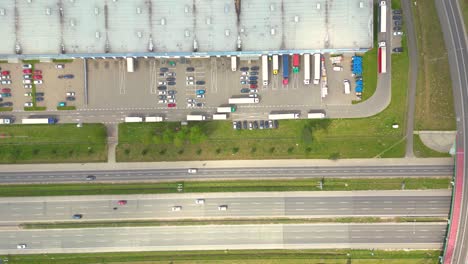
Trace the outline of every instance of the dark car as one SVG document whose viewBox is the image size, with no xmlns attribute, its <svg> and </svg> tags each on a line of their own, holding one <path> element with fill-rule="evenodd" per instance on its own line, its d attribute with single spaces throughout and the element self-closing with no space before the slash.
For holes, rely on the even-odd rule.
<svg viewBox="0 0 468 264">
<path fill-rule="evenodd" d="M 251 81 L 256 80 L 259 78 L 256 76 L 252 76 L 248 78 L 250 79 L 248 80 L 253 80 Z"/>
<path fill-rule="evenodd" d="M 75 214 L 71 217 L 74 219 L 80 219 L 84 216 L 81 214 Z"/>
<path fill-rule="evenodd" d="M 253 127 L 254 129 L 258 129 L 259 127 L 258 122 L 256 121 L 253 122 Z"/>
<path fill-rule="evenodd" d="M 69 96 L 65 98 L 67 99 L 65 100 L 70 101 L 75 101 L 75 97 L 71 96 Z"/>
<path fill-rule="evenodd" d="M 258 75 L 258 72 L 250 72 L 251 77 L 252 76 L 254 76 Z"/>
<path fill-rule="evenodd" d="M 36 101 L 44 101 L 44 98 L 42 97 L 36 97 Z"/>
<path fill-rule="evenodd" d="M 241 121 L 237 121 L 237 130 L 241 130 L 242 128 L 242 122 Z"/>
<path fill-rule="evenodd" d="M 204 105 L 204 103 L 200 102 L 195 104 L 197 105 L 195 106 L 199 107 L 203 107 Z"/>
<path fill-rule="evenodd" d="M 265 125 L 263 120 L 260 120 L 259 125 L 260 123 L 259 127 L 260 129 L 264 129 L 264 125 Z"/>
<path fill-rule="evenodd" d="M 400 10 L 393 10 L 393 12 L 392 10 L 393 14 L 402 14 L 402 11 Z"/>
<path fill-rule="evenodd" d="M 393 51 L 394 52 L 398 52 L 396 53 L 403 52 L 403 48 L 401 47 L 396 47 L 398 48 L 394 48 Z"/>
<path fill-rule="evenodd" d="M 165 76 L 165 75 L 162 71 L 161 73 L 160 71 L 159 76 Z"/>
<path fill-rule="evenodd" d="M 159 95 L 159 97 L 158 95 L 159 99 L 163 100 L 167 98 L 167 96 L 165 95 Z"/>
<path fill-rule="evenodd" d="M 174 81 L 170 81 L 167 83 L 169 86 L 173 86 L 176 85 L 176 82 Z"/>
<path fill-rule="evenodd" d="M 279 122 L 276 120 L 274 120 L 273 122 L 273 126 L 276 130 L 279 126 Z"/>
<path fill-rule="evenodd" d="M 394 25 L 397 26 L 402 26 L 402 22 L 400 21 L 394 21 Z"/>
<path fill-rule="evenodd" d="M 167 90 L 167 86 L 161 85 L 162 86 L 158 86 L 157 89 L 161 91 Z"/>
<path fill-rule="evenodd" d="M 160 68 L 160 72 L 167 72 L 170 70 L 168 68 L 164 67 L 162 68 Z"/>
<path fill-rule="evenodd" d="M 243 121 L 243 129 L 247 129 L 248 127 L 248 122 L 247 121 Z"/>
<path fill-rule="evenodd" d="M 250 91 L 250 89 L 248 88 L 244 88 L 239 91 L 242 93 L 249 93 Z"/>
<path fill-rule="evenodd" d="M 58 78 L 61 79 L 73 79 L 74 77 L 74 75 L 72 74 L 67 74 L 63 75 L 59 75 Z"/>
<path fill-rule="evenodd" d="M 169 77 L 165 79 L 169 82 L 170 81 L 174 81 L 177 79 L 173 77 Z"/>
<path fill-rule="evenodd" d="M 173 90 L 169 90 L 168 93 L 169 95 L 173 95 L 177 93 L 177 91 Z"/>
<path fill-rule="evenodd" d="M 250 70 L 254 71 L 258 71 L 259 70 L 259 66 L 254 66 L 250 68 L 252 69 Z"/>
<path fill-rule="evenodd" d="M 249 71 L 249 67 L 242 67 L 241 66 L 240 71 L 244 71 L 245 72 Z"/>
<path fill-rule="evenodd" d="M 271 128 L 269 126 L 269 122 L 270 121 L 266 120 L 264 122 L 264 128 L 266 129 Z"/>
<path fill-rule="evenodd" d="M 255 80 L 251 80 L 253 81 L 249 81 L 249 84 L 253 85 L 252 84 L 256 85 L 259 83 Z"/>
<path fill-rule="evenodd" d="M 393 20 L 401 20 L 402 18 L 403 17 L 399 15 L 395 15 L 394 17 L 393 15 Z"/>
<path fill-rule="evenodd" d="M 92 175 L 88 175 L 86 178 L 87 181 L 91 181 L 96 179 L 96 176 Z"/>
<path fill-rule="evenodd" d="M 0 98 L 0 102 L 4 101 L 3 100 L 3 98 Z"/>
<path fill-rule="evenodd" d="M 394 29 L 392 30 L 397 31 L 401 31 L 402 29 L 403 28 L 399 26 L 396 26 L 392 28 Z"/>
<path fill-rule="evenodd" d="M 2 107 L 9 107 L 13 106 L 13 103 L 11 102 L 5 102 L 1 104 L 0 105 Z"/>
<path fill-rule="evenodd" d="M 205 83 L 205 81 L 196 81 L 196 85 L 204 85 Z"/>
<path fill-rule="evenodd" d="M 193 67 L 187 67 L 186 70 L 188 72 L 194 72 L 195 70 L 195 68 Z"/>
<path fill-rule="evenodd" d="M 37 96 L 44 96 L 44 93 L 42 92 L 38 92 L 34 94 Z"/>
</svg>

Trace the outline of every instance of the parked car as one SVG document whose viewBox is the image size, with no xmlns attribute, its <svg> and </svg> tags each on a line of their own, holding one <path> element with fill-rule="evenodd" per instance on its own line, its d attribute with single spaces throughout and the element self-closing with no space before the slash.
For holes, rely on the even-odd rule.
<svg viewBox="0 0 468 264">
<path fill-rule="evenodd" d="M 227 205 L 220 205 L 219 207 L 218 205 L 218 210 L 222 211 L 226 211 L 228 207 Z"/>
<path fill-rule="evenodd" d="M 32 65 L 30 64 L 23 64 L 22 68 L 25 69 L 31 69 L 32 67 Z"/>
<path fill-rule="evenodd" d="M 401 47 L 397 47 L 393 49 L 393 53 L 394 52 L 398 53 L 403 52 L 403 48 Z"/>
<path fill-rule="evenodd" d="M 163 81 L 159 81 L 158 84 L 159 85 L 167 85 L 167 82 Z"/>
<path fill-rule="evenodd" d="M 240 83 L 244 85 L 247 84 L 247 81 L 241 81 Z"/>
<path fill-rule="evenodd" d="M 254 129 L 253 128 L 253 123 L 251 122 L 248 123 L 249 129 L 250 130 Z"/>
<path fill-rule="evenodd" d="M 96 179 L 96 176 L 92 175 L 88 175 L 86 178 L 87 181 L 92 181 Z"/>
<path fill-rule="evenodd" d="M 23 80 L 23 84 L 30 84 L 33 82 L 29 79 L 25 79 L 27 80 Z M 2 83 L 3 85 L 3 80 Z"/>
<path fill-rule="evenodd" d="M 74 77 L 74 75 L 72 74 L 66 74 L 62 75 L 59 75 L 58 78 L 61 79 L 73 79 Z"/>
<path fill-rule="evenodd" d="M 65 67 L 65 65 L 63 64 L 56 64 L 55 67 L 57 69 L 64 69 Z"/>
<path fill-rule="evenodd" d="M 399 26 L 396 26 L 392 28 L 394 29 L 392 30 L 397 31 L 401 31 L 402 29 L 403 28 Z"/>
<path fill-rule="evenodd" d="M 160 68 L 160 72 L 165 72 L 169 71 L 169 69 L 165 67 L 161 67 L 163 68 Z"/>
<path fill-rule="evenodd" d="M 13 106 L 13 103 L 11 102 L 4 102 L 2 105 L 2 107 L 9 107 Z"/>
<path fill-rule="evenodd" d="M 400 31 L 397 31 L 393 32 L 393 35 L 396 36 L 402 36 L 403 34 L 404 33 Z"/>
<path fill-rule="evenodd" d="M 187 108 L 194 107 L 195 107 L 195 104 L 193 103 L 187 103 Z"/>
<path fill-rule="evenodd" d="M 273 120 L 273 126 L 276 130 L 279 126 L 279 124 L 278 120 Z"/>
<path fill-rule="evenodd" d="M 258 84 L 258 82 L 254 80 L 253 81 L 249 81 L 249 84 L 256 84 L 254 85 Z"/>
<path fill-rule="evenodd" d="M 63 107 L 66 106 L 66 102 L 59 102 L 58 105 L 59 107 Z"/>
<path fill-rule="evenodd" d="M 250 89 L 250 92 L 253 93 L 258 93 L 258 89 Z"/>
<path fill-rule="evenodd" d="M 27 89 L 32 89 L 32 85 L 30 84 L 24 84 L 24 88 Z"/>
<path fill-rule="evenodd" d="M 238 122 L 237 121 L 233 121 L 233 129 L 237 130 L 238 128 Z"/>
<path fill-rule="evenodd" d="M 176 104 L 174 103 L 169 103 L 167 106 L 170 108 L 176 107 Z"/>
<path fill-rule="evenodd" d="M 396 26 L 402 26 L 402 21 L 396 20 L 394 22 L 395 27 Z"/>
<path fill-rule="evenodd" d="M 181 211 L 182 210 L 182 206 L 173 206 L 172 209 L 172 211 Z"/>
<path fill-rule="evenodd" d="M 7 97 L 11 97 L 11 93 L 2 93 L 0 94 L 2 98 Z"/>
<path fill-rule="evenodd" d="M 173 90 L 169 90 L 168 93 L 170 95 L 174 95 L 178 92 L 174 90 Z"/>
<path fill-rule="evenodd" d="M 71 96 L 69 96 L 65 98 L 67 99 L 65 100 L 70 101 L 75 101 L 75 97 Z"/>
<path fill-rule="evenodd" d="M 256 121 L 253 122 L 253 127 L 254 129 L 258 129 L 259 127 L 258 122 Z"/>
<path fill-rule="evenodd" d="M 35 95 L 38 96 L 44 96 L 44 93 L 42 92 L 36 92 Z"/>
<path fill-rule="evenodd" d="M 188 101 L 186 102 L 190 103 L 194 103 L 195 101 L 195 100 L 190 98 L 186 100 Z"/>
<path fill-rule="evenodd" d="M 36 97 L 36 101 L 44 101 L 44 98 L 42 97 Z"/>
<path fill-rule="evenodd" d="M 3 76 L 10 75 L 10 71 L 2 71 L 1 74 Z"/>
<path fill-rule="evenodd" d="M 43 84 L 43 81 L 41 80 L 34 80 L 34 82 L 32 83 L 37 84 Z"/>
<path fill-rule="evenodd" d="M 240 71 L 247 72 L 249 71 L 249 67 L 242 67 L 241 66 Z"/>
<path fill-rule="evenodd" d="M 42 71 L 40 70 L 34 70 L 34 75 L 42 75 Z"/>
<path fill-rule="evenodd" d="M 194 72 L 195 70 L 195 68 L 193 67 L 187 67 L 186 70 L 188 72 Z"/>
<path fill-rule="evenodd" d="M 400 15 L 394 15 L 393 18 L 393 20 L 401 20 L 402 18 L 402 16 Z"/>
<path fill-rule="evenodd" d="M 159 95 L 158 98 L 162 100 L 163 99 L 167 99 L 167 96 L 165 95 Z"/>
<path fill-rule="evenodd" d="M 245 119 L 242 123 L 243 125 L 243 129 L 248 129 L 248 123 Z"/>
<path fill-rule="evenodd" d="M 66 96 L 75 96 L 75 92 L 68 92 L 67 91 Z"/>
<path fill-rule="evenodd" d="M 258 66 L 253 66 L 252 68 L 251 66 L 251 71 L 258 71 L 260 67 Z"/>
<path fill-rule="evenodd" d="M 247 72 L 241 72 L 242 77 L 246 77 L 249 73 Z"/>
<path fill-rule="evenodd" d="M 27 244 L 17 244 L 17 249 L 26 249 L 27 248 Z"/>
<path fill-rule="evenodd" d="M 402 11 L 400 10 L 393 10 L 392 13 L 396 15 L 402 14 Z"/>
<path fill-rule="evenodd" d="M 196 81 L 196 85 L 204 85 L 205 83 L 205 81 Z"/>
<path fill-rule="evenodd" d="M 23 74 L 32 74 L 32 69 L 23 69 Z"/>
<path fill-rule="evenodd" d="M 197 96 L 198 95 L 205 94 L 206 91 L 201 89 L 197 90 L 196 91 Z"/>
<path fill-rule="evenodd" d="M 176 85 L 176 82 L 172 81 L 169 81 L 168 84 L 170 86 L 172 86 Z"/>
<path fill-rule="evenodd" d="M 24 96 L 28 97 L 32 96 L 32 93 L 30 92 L 26 93 L 24 93 Z"/>
<path fill-rule="evenodd" d="M 33 75 L 33 79 L 36 80 L 42 80 L 42 75 Z"/>
<path fill-rule="evenodd" d="M 1 75 L 1 80 L 10 80 L 11 76 L 9 75 L 3 75 L 2 77 Z"/>
<path fill-rule="evenodd" d="M 33 105 L 33 103 L 31 102 L 28 102 L 24 103 L 24 106 L 27 107 L 32 107 Z"/>
<path fill-rule="evenodd" d="M 193 81 L 194 80 L 194 76 L 187 76 L 186 79 L 188 81 Z"/>
<path fill-rule="evenodd" d="M 1 83 L 3 85 L 7 85 L 12 83 L 11 80 L 2 80 Z"/>
<path fill-rule="evenodd" d="M 167 90 L 167 86 L 158 86 L 157 89 L 161 91 L 166 90 Z"/>
<path fill-rule="evenodd" d="M 158 91 L 158 95 L 166 95 L 166 91 Z"/>
<path fill-rule="evenodd" d="M 31 79 L 32 77 L 32 75 L 28 74 L 27 75 L 23 75 L 23 79 Z"/>
<path fill-rule="evenodd" d="M 11 89 L 9 88 L 5 88 L 1 89 L 1 92 L 4 93 L 10 93 L 11 91 Z"/>
<path fill-rule="evenodd" d="M 199 94 L 195 96 L 198 98 L 205 98 L 205 95 L 203 94 Z"/>
<path fill-rule="evenodd" d="M 194 85 L 194 82 L 192 81 L 186 81 L 186 85 L 189 86 L 190 85 Z"/>
<path fill-rule="evenodd" d="M 252 89 L 254 89 L 258 88 L 258 85 L 254 84 L 251 84 L 250 87 Z"/>
<path fill-rule="evenodd" d="M 263 120 L 260 120 L 259 125 L 259 127 L 260 129 L 264 129 L 264 125 L 265 125 Z"/>
<path fill-rule="evenodd" d="M 167 100 L 159 100 L 158 103 L 162 103 L 166 104 L 167 102 Z"/>
<path fill-rule="evenodd" d="M 201 102 L 200 102 L 195 104 L 197 105 L 195 106 L 200 107 L 202 107 L 206 104 Z"/>
<path fill-rule="evenodd" d="M 169 72 L 165 73 L 165 76 L 171 77 L 175 77 L 176 75 L 176 73 L 174 72 Z"/>
<path fill-rule="evenodd" d="M 254 76 L 258 75 L 258 72 L 250 72 L 251 77 L 252 76 Z"/>
<path fill-rule="evenodd" d="M 168 103 L 176 103 L 176 100 L 174 99 L 168 99 Z"/>
<path fill-rule="evenodd" d="M 250 91 L 250 89 L 248 88 L 243 88 L 239 91 L 242 93 L 249 93 Z"/>
<path fill-rule="evenodd" d="M 169 77 L 165 79 L 169 82 L 172 82 L 176 80 L 174 77 Z"/>
</svg>

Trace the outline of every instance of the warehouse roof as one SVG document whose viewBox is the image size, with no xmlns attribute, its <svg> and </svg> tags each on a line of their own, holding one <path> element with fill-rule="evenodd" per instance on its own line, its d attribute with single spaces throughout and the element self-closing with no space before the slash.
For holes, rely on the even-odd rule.
<svg viewBox="0 0 468 264">
<path fill-rule="evenodd" d="M 0 42 L 0 54 L 71 54 L 138 53 L 147 52 L 178 53 L 207 52 L 262 51 L 340 49 L 366 49 L 372 47 L 373 35 L 373 0 L 215 0 L 110 0 L 106 1 L 94 0 L 26 0 L 22 1 L 4 0 L 0 2 L 0 34 L 3 38 Z"/>
</svg>

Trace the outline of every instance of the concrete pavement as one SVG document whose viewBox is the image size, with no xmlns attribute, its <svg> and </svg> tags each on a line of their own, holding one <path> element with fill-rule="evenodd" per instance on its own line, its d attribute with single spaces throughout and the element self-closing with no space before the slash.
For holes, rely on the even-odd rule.
<svg viewBox="0 0 468 264">
<path fill-rule="evenodd" d="M 418 131 L 414 133 L 418 134 L 422 142 L 428 147 L 436 151 L 444 153 L 448 153 L 453 146 L 456 139 L 457 131 Z"/>
<path fill-rule="evenodd" d="M 301 218 L 359 216 L 377 216 L 384 217 L 403 216 L 428 216 L 447 217 L 450 204 L 451 192 L 446 190 L 388 191 L 327 192 L 272 192 L 208 193 L 145 195 L 68 196 L 64 197 L 17 197 L 0 199 L 0 222 L 9 223 L 54 221 L 72 221 L 72 214 L 82 214 L 83 218 L 78 221 L 143 219 L 186 219 L 247 218 L 281 217 Z M 227 205 L 227 211 L 218 210 L 219 205 Z M 173 206 L 182 206 L 181 211 L 172 211 Z M 118 200 L 127 200 L 127 205 L 119 205 Z M 204 204 L 196 204 L 196 199 L 204 199 Z"/>
</svg>

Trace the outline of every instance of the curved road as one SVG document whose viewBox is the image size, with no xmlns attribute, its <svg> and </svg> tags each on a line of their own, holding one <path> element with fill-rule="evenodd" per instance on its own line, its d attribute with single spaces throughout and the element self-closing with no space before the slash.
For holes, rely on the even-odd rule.
<svg viewBox="0 0 468 264">
<path fill-rule="evenodd" d="M 12 223 L 72 220 L 72 215 L 78 213 L 84 215 L 80 221 L 93 220 L 108 220 L 142 219 L 221 218 L 306 217 L 373 216 L 385 217 L 396 216 L 430 216 L 447 217 L 451 199 L 450 190 L 419 191 L 365 191 L 343 192 L 296 192 L 228 193 L 172 194 L 154 195 L 124 195 L 49 197 L 32 197 L 4 198 L 0 199 L 0 222 Z M 218 210 L 219 205 L 227 205 L 227 211 Z M 127 200 L 127 205 L 118 205 L 118 200 Z M 181 211 L 172 211 L 173 206 L 182 206 Z M 204 204 L 196 204 L 196 199 L 204 199 Z"/>
<path fill-rule="evenodd" d="M 403 223 L 401 224 L 303 224 L 281 225 L 221 225 L 199 226 L 106 228 L 29 230 L 15 231 L 0 231 L 0 237 L 5 238 L 0 240 L 0 254 L 64 253 L 77 252 L 106 252 L 172 250 L 215 249 L 257 249 L 280 248 L 286 249 L 301 248 L 376 248 L 389 249 L 393 248 L 404 249 L 414 248 L 431 249 L 440 249 L 445 236 L 446 224 Z M 15 249 L 19 243 L 27 244 L 27 249 Z"/>
</svg>

